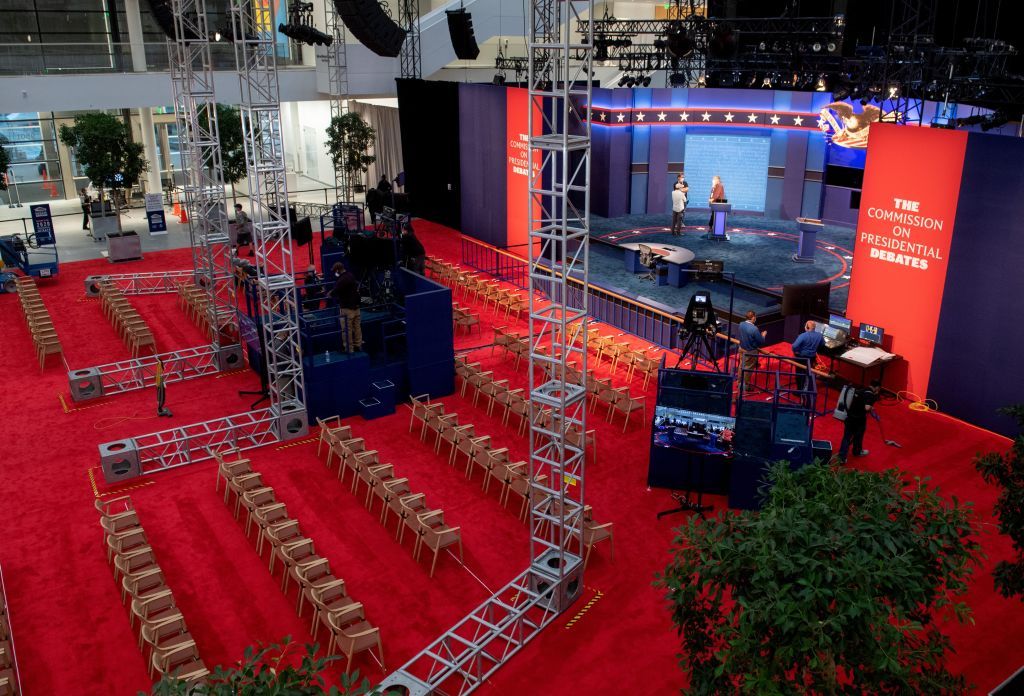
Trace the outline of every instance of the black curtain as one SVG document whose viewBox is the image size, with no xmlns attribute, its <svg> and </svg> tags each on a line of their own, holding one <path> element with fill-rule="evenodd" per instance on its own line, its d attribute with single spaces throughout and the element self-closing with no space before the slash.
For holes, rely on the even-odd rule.
<svg viewBox="0 0 1024 696">
<path fill-rule="evenodd" d="M 405 170 L 405 191 L 409 194 L 411 208 L 414 215 L 461 231 L 458 83 L 433 81 L 397 79 L 397 88 L 403 159 Z"/>
</svg>

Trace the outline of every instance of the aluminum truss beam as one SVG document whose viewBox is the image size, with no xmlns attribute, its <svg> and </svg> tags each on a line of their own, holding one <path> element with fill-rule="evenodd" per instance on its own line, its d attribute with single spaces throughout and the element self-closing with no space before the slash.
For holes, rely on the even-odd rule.
<svg viewBox="0 0 1024 696">
<path fill-rule="evenodd" d="M 327 33 L 333 37 L 333 43 L 326 48 L 326 60 L 328 71 L 328 88 L 331 99 L 330 104 L 331 121 L 348 113 L 347 97 L 349 92 L 347 66 L 347 55 L 344 23 L 333 2 L 329 0 L 325 3 L 325 17 Z M 353 182 L 344 168 L 334 167 L 336 202 L 340 200 L 349 201 L 352 197 Z"/>
<path fill-rule="evenodd" d="M 184 192 L 197 284 L 206 290 L 210 300 L 207 304 L 207 323 L 210 327 L 214 345 L 237 343 L 237 332 L 228 222 L 214 84 L 214 75 L 207 18 L 206 0 L 173 0 L 176 37 L 169 51 L 180 141 L 183 145 L 185 185 Z"/>
<path fill-rule="evenodd" d="M 240 368 L 245 365 L 240 346 L 236 345 L 221 347 L 211 344 L 130 359 L 68 372 L 69 388 L 74 401 L 80 402 L 102 397 L 156 386 L 156 370 L 158 362 L 163 362 L 163 381 L 167 383 L 189 380 L 228 370 Z"/>
<path fill-rule="evenodd" d="M 418 0 L 398 0 L 399 10 L 399 24 L 407 33 L 400 52 L 400 74 L 401 78 L 422 79 L 420 31 L 420 17 Z"/>
<path fill-rule="evenodd" d="M 170 271 L 129 274 L 89 275 L 85 280 L 85 292 L 86 296 L 94 297 L 99 295 L 99 283 L 104 281 L 111 282 L 125 295 L 147 295 L 175 293 L 179 284 L 194 282 L 197 278 L 194 270 L 176 270 Z"/>
<path fill-rule="evenodd" d="M 236 39 L 234 43 L 237 70 L 240 78 L 242 127 L 247 166 L 260 318 L 265 348 L 264 358 L 271 408 L 281 419 L 305 418 L 305 391 L 300 349 L 299 310 L 295 285 L 293 251 L 289 221 L 287 217 L 288 203 L 274 32 L 262 29 L 265 24 L 257 15 L 265 11 L 251 0 L 232 0 L 230 11 Z M 282 430 L 281 439 L 288 439 Z"/>
<path fill-rule="evenodd" d="M 577 20 L 592 13 L 594 1 L 532 0 L 529 39 L 529 146 L 528 155 L 530 215 L 530 397 L 548 412 L 530 427 L 530 475 L 534 482 L 530 496 L 531 566 L 381 683 L 382 689 L 402 688 L 410 695 L 470 693 L 576 600 L 584 587 L 581 556 L 584 512 L 584 450 L 571 442 L 570 429 L 586 430 L 586 386 L 570 374 L 586 375 L 586 344 L 589 228 L 590 108 L 593 35 L 589 30 L 579 39 L 570 32 Z M 554 267 L 563 270 L 561 276 L 551 277 Z M 575 363 L 578 373 L 573 373 L 568 363 Z"/>
</svg>

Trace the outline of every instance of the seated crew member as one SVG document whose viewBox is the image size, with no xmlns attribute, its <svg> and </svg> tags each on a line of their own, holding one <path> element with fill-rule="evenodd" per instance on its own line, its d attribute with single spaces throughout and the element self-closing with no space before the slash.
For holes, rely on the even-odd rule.
<svg viewBox="0 0 1024 696">
<path fill-rule="evenodd" d="M 252 248 L 252 228 L 251 221 L 247 214 L 244 212 L 242 204 L 236 203 L 234 206 L 236 216 L 235 221 L 237 232 L 235 250 L 242 246 L 250 246 L 247 256 L 253 256 L 254 252 Z"/>
<path fill-rule="evenodd" d="M 360 306 L 361 300 L 355 276 L 339 261 L 332 266 L 332 272 L 335 278 L 335 285 L 331 292 L 331 296 L 338 304 L 342 326 L 343 343 L 345 351 L 351 354 L 358 350 L 362 350 L 362 340 Z"/>
<path fill-rule="evenodd" d="M 746 320 L 739 325 L 739 343 L 742 360 L 742 369 L 745 371 L 743 381 L 745 389 L 749 389 L 752 378 L 752 371 L 758 368 L 758 349 L 765 345 L 766 330 L 758 332 L 756 325 L 757 314 L 749 310 L 746 314 Z"/>
<path fill-rule="evenodd" d="M 405 267 L 421 275 L 424 275 L 425 269 L 425 249 L 420 241 L 415 235 L 411 223 L 407 222 L 403 227 L 401 237 L 401 244 L 403 260 Z"/>
<path fill-rule="evenodd" d="M 324 295 L 324 291 L 320 284 L 320 279 L 316 272 L 315 265 L 309 265 L 303 277 L 303 310 L 307 312 L 318 310 Z"/>
<path fill-rule="evenodd" d="M 867 388 L 857 389 L 847 407 L 847 417 L 844 423 L 844 429 L 838 456 L 839 461 L 845 463 L 850 446 L 853 445 L 853 456 L 867 456 L 870 452 L 863 448 L 863 440 L 867 426 L 867 418 L 878 398 L 881 388 L 881 383 L 877 380 L 872 380 Z"/>
<path fill-rule="evenodd" d="M 823 343 L 824 339 L 823 334 L 816 331 L 816 322 L 810 320 L 805 323 L 805 330 L 792 344 L 793 356 L 799 359 L 807 359 L 809 365 L 806 369 L 802 367 L 796 368 L 797 384 L 799 390 L 804 390 L 807 383 L 808 371 L 814 368 L 817 354 Z"/>
</svg>

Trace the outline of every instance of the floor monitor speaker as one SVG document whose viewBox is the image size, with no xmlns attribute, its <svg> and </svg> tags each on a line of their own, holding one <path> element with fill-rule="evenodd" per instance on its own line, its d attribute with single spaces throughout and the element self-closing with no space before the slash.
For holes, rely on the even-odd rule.
<svg viewBox="0 0 1024 696">
<path fill-rule="evenodd" d="M 377 0 L 334 0 L 336 9 L 341 16 L 345 25 L 360 42 L 376 54 L 385 57 L 398 57 L 406 35 L 406 30 L 400 27 L 381 7 Z"/>
<path fill-rule="evenodd" d="M 457 58 L 461 60 L 475 60 L 478 56 L 480 51 L 475 38 L 471 14 L 463 8 L 446 11 L 449 31 L 453 47 Z"/>
</svg>

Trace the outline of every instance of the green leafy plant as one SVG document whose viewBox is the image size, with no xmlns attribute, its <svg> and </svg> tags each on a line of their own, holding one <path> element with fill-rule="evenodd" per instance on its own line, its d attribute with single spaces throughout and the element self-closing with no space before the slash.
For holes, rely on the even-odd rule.
<svg viewBox="0 0 1024 696">
<path fill-rule="evenodd" d="M 62 125 L 59 132 L 61 141 L 69 147 L 74 148 L 77 160 L 83 167 L 87 177 L 97 187 L 100 201 L 104 200 L 104 190 L 116 191 L 131 187 L 149 167 L 143 155 L 143 146 L 132 141 L 129 127 L 116 117 L 107 113 L 96 112 L 76 116 L 72 126 Z"/>
<path fill-rule="evenodd" d="M 10 155 L 5 146 L 10 141 L 4 136 L 0 135 L 0 190 L 7 190 L 8 188 L 7 178 L 6 174 L 11 162 Z"/>
<path fill-rule="evenodd" d="M 233 202 L 236 202 L 235 184 L 247 176 L 247 167 L 240 113 L 239 109 L 229 105 L 216 104 L 216 108 L 222 163 L 222 167 L 224 182 L 231 185 Z"/>
<path fill-rule="evenodd" d="M 975 466 L 987 483 L 1001 487 L 1001 491 L 993 511 L 999 521 L 998 528 L 1000 533 L 1010 537 L 1016 557 L 1012 560 L 1001 560 L 994 566 L 993 575 L 995 587 L 1004 597 L 1020 596 L 1024 602 L 1024 405 L 1020 404 L 999 411 L 1014 418 L 1020 430 L 1009 451 L 1004 454 L 992 452 L 975 458 Z"/>
<path fill-rule="evenodd" d="M 944 657 L 950 643 L 935 621 L 951 614 L 962 622 L 971 619 L 968 607 L 958 601 L 980 556 L 980 546 L 972 537 L 970 504 L 947 503 L 920 479 L 906 486 L 896 471 L 872 473 L 815 464 L 793 473 L 785 462 L 771 468 L 765 508 L 759 512 L 724 512 L 709 520 L 691 518 L 674 541 L 673 559 L 657 583 L 668 591 L 672 618 L 682 638 L 681 666 L 689 673 L 691 694 L 952 694 L 966 691 L 964 680 L 946 670 Z"/>
<path fill-rule="evenodd" d="M 358 672 L 341 675 L 341 685 L 326 687 L 323 674 L 328 664 L 343 659 L 337 656 L 317 657 L 318 644 L 306 644 L 301 658 L 290 638 L 286 636 L 280 644 L 249 646 L 245 651 L 243 661 L 231 667 L 218 666 L 201 682 L 191 685 L 167 675 L 153 685 L 151 696 L 350 696 L 379 695 L 365 678 L 360 681 Z M 146 696 L 142 691 L 138 696 Z"/>
<path fill-rule="evenodd" d="M 349 198 L 356 184 L 368 170 L 370 164 L 376 162 L 376 157 L 368 154 L 375 141 L 375 130 L 370 126 L 355 112 L 350 112 L 332 118 L 327 130 L 326 146 L 335 170 L 343 172 L 345 179 L 345 199 Z"/>
</svg>

